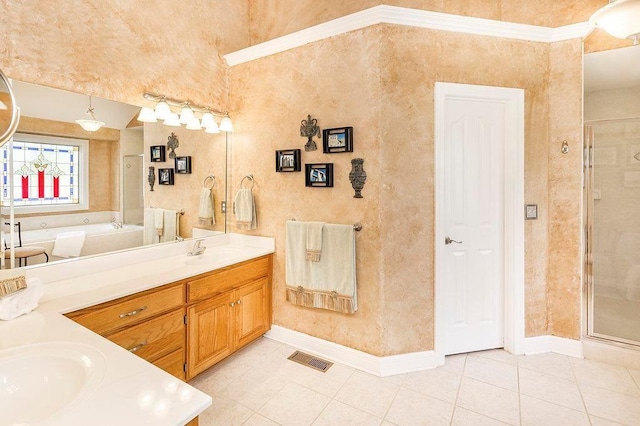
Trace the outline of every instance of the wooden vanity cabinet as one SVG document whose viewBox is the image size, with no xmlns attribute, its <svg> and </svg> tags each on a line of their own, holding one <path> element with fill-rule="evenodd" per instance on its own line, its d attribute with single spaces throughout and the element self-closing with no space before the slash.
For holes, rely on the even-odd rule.
<svg viewBox="0 0 640 426">
<path fill-rule="evenodd" d="M 189 380 L 237 350 L 258 338 L 271 328 L 271 298 L 272 254 L 187 279 L 70 313 L 66 316 L 182 380 Z"/>
<path fill-rule="evenodd" d="M 187 356 L 188 360 L 187 379 L 191 379 L 218 362 L 262 335 L 271 328 L 271 283 L 272 255 L 262 257 L 218 270 L 187 282 L 187 304 L 188 341 Z"/>
</svg>

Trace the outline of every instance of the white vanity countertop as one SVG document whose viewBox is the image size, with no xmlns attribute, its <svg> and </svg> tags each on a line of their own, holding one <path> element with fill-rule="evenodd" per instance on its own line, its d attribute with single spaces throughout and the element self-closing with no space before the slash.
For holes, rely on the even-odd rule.
<svg viewBox="0 0 640 426">
<path fill-rule="evenodd" d="M 24 345 L 58 341 L 68 341 L 90 345 L 98 350 L 105 356 L 106 368 L 100 385 L 67 407 L 47 424 L 84 425 L 144 424 L 163 425 L 181 425 L 198 415 L 212 403 L 212 398 L 98 335 L 66 318 L 62 314 L 149 289 L 274 252 L 274 239 L 226 234 L 205 239 L 203 245 L 208 248 L 201 259 L 186 256 L 186 252 L 193 246 L 193 240 L 115 255 L 27 269 L 27 277 L 37 277 L 45 281 L 45 293 L 36 311 L 11 321 L 0 321 L 0 360 L 2 356 L 2 350 Z"/>
</svg>

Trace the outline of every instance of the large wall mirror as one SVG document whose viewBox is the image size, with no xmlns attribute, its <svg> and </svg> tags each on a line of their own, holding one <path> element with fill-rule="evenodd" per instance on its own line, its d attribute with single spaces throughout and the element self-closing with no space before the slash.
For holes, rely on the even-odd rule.
<svg viewBox="0 0 640 426">
<path fill-rule="evenodd" d="M 584 90 L 585 148 L 590 155 L 586 157 L 584 199 L 587 249 L 585 271 L 588 306 L 587 317 L 588 335 L 640 346 L 640 318 L 637 313 L 640 308 L 640 199 L 640 47 L 633 46 L 619 49 L 586 54 L 584 58 Z"/>
<path fill-rule="evenodd" d="M 227 133 L 214 134 L 156 123 L 143 123 L 137 120 L 140 107 L 13 80 L 13 89 L 21 117 L 13 142 L 0 149 L 4 165 L 3 198 L 3 231 L 6 236 L 11 232 L 7 204 L 13 198 L 15 266 L 36 267 L 41 264 L 130 249 L 136 249 L 154 244 L 226 232 L 226 216 L 222 210 L 222 202 L 226 200 Z M 91 107 L 96 120 L 104 122 L 104 126 L 93 132 L 85 131 L 76 121 L 87 113 Z M 214 213 L 214 221 L 204 220 L 200 216 L 203 188 L 208 189 Z M 177 146 L 172 150 L 167 146 L 169 142 Z M 6 259 L 13 250 L 6 250 Z M 5 260 L 5 267 L 10 267 L 10 262 Z"/>
</svg>

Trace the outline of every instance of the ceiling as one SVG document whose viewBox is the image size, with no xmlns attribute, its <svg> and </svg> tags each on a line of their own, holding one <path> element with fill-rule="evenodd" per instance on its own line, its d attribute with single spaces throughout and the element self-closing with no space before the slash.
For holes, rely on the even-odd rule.
<svg viewBox="0 0 640 426">
<path fill-rule="evenodd" d="M 631 46 L 629 47 L 592 53 L 584 55 L 584 89 L 586 93 L 605 90 L 609 90 L 640 86 L 640 46 Z"/>
<path fill-rule="evenodd" d="M 72 123 L 81 118 L 87 110 L 89 105 L 89 97 L 85 95 L 13 80 L 12 86 L 17 104 L 20 108 L 22 116 L 53 120 Z M 91 101 L 96 119 L 105 122 L 105 127 L 117 129 L 125 129 L 128 124 L 139 113 L 140 107 L 93 97 Z"/>
</svg>

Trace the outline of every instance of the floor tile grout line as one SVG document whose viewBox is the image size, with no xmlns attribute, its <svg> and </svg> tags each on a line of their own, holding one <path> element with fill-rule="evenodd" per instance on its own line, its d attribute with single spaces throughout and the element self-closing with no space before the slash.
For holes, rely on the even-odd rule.
<svg viewBox="0 0 640 426">
<path fill-rule="evenodd" d="M 592 424 L 591 418 L 591 414 L 588 409 L 584 397 L 583 392 L 580 381 L 579 381 L 577 376 L 575 373 L 574 367 L 570 360 L 569 361 L 569 365 L 575 381 L 577 385 L 581 400 L 586 414 L 587 414 L 588 418 L 590 424 Z"/>
<path fill-rule="evenodd" d="M 455 398 L 453 406 L 453 410 L 450 421 L 450 426 L 453 424 L 453 420 L 455 416 L 456 408 L 457 410 L 458 405 L 457 405 L 460 393 L 461 392 L 462 382 L 464 378 L 464 372 L 465 370 L 468 357 L 468 354 L 465 354 L 464 362 L 463 364 L 462 373 L 459 380 L 458 387 L 456 394 L 456 398 Z M 445 359 L 445 365 L 446 363 L 446 357 Z"/>
</svg>

